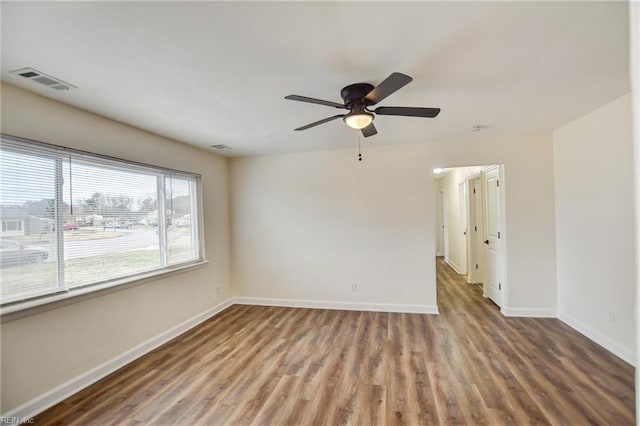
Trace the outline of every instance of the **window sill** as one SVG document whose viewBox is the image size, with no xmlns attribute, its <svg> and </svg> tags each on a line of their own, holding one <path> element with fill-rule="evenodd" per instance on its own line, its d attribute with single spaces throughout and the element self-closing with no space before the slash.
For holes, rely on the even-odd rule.
<svg viewBox="0 0 640 426">
<path fill-rule="evenodd" d="M 127 278 L 111 281 L 106 283 L 73 289 L 68 291 L 21 302 L 17 301 L 0 308 L 0 323 L 4 323 L 78 302 L 136 286 L 140 285 L 159 278 L 163 278 L 200 268 L 208 264 L 209 260 L 204 260 L 168 269 L 160 270 L 140 275 L 133 278 Z"/>
</svg>

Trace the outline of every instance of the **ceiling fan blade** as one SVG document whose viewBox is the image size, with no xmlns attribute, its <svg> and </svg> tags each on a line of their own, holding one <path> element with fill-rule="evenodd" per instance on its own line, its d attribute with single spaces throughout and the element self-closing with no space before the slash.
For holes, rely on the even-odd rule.
<svg viewBox="0 0 640 426">
<path fill-rule="evenodd" d="M 410 107 L 409 107 L 379 107 L 374 110 L 375 114 L 382 115 L 406 116 L 417 117 L 434 118 L 440 113 L 441 109 L 439 108 Z"/>
<path fill-rule="evenodd" d="M 362 129 L 361 130 L 364 136 L 365 137 L 369 137 L 377 134 L 377 131 L 373 123 L 373 122 L 366 127 Z"/>
<path fill-rule="evenodd" d="M 329 117 L 309 124 L 298 128 L 294 129 L 296 131 L 300 131 L 305 130 L 318 125 L 343 117 L 345 115 L 334 115 L 336 116 Z"/>
<path fill-rule="evenodd" d="M 369 105 L 373 105 L 378 103 L 384 99 L 409 83 L 413 80 L 410 76 L 400 73 L 394 72 L 379 84 L 365 96 L 365 100 L 368 101 Z"/>
<path fill-rule="evenodd" d="M 295 95 L 288 95 L 284 99 L 304 102 L 317 104 L 339 108 L 346 109 L 345 105 L 335 102 L 318 99 L 303 96 Z"/>
</svg>

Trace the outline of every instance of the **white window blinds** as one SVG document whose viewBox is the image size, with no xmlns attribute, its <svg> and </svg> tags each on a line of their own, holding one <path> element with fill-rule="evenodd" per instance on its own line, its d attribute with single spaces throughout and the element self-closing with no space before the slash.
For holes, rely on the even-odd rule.
<svg viewBox="0 0 640 426">
<path fill-rule="evenodd" d="M 3 305 L 59 292 L 70 292 L 77 288 L 113 282 L 118 284 L 122 280 L 202 260 L 198 192 L 199 175 L 164 169 L 18 139 L 3 135 L 0 147 L 0 215 L 2 222 L 0 257 L 1 297 Z"/>
</svg>

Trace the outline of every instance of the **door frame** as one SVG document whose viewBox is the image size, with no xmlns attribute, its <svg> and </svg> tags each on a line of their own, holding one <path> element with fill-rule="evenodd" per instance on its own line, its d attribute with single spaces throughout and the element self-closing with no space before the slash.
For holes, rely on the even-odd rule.
<svg viewBox="0 0 640 426">
<path fill-rule="evenodd" d="M 508 309 L 508 292 L 507 255 L 507 249 L 508 235 L 506 223 L 507 223 L 506 196 L 507 184 L 505 174 L 504 165 L 497 163 L 493 163 L 474 165 L 483 168 L 479 175 L 486 170 L 497 167 L 499 172 L 499 176 L 501 191 L 499 191 L 499 203 L 501 211 L 500 220 L 501 235 L 500 244 L 500 270 L 502 289 L 502 305 L 500 309 L 501 314 L 506 316 Z M 447 204 L 444 189 L 437 185 L 438 197 L 442 201 L 442 205 L 437 207 L 442 207 L 443 219 L 442 226 L 444 227 L 443 238 L 444 253 L 446 261 L 447 250 L 449 245 L 448 236 Z M 473 167 L 473 164 L 469 166 L 461 165 L 442 166 L 447 168 L 468 167 Z M 482 191 L 485 192 L 484 182 L 481 178 Z M 483 281 L 483 296 L 486 298 L 485 286 Z M 486 261 L 483 257 L 483 262 L 486 268 Z M 434 268 L 436 260 L 434 256 Z M 438 202 L 433 203 L 437 206 Z"/>
</svg>

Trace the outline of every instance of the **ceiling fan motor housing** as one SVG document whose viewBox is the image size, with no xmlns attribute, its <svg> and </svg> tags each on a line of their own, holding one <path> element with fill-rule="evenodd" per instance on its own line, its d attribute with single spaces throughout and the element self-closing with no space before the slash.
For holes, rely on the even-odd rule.
<svg viewBox="0 0 640 426">
<path fill-rule="evenodd" d="M 341 91 L 341 96 L 345 104 L 349 109 L 353 109 L 359 107 L 364 107 L 369 105 L 370 103 L 365 100 L 365 96 L 371 92 L 374 88 L 374 86 L 370 84 L 366 83 L 356 83 L 344 87 Z"/>
</svg>

